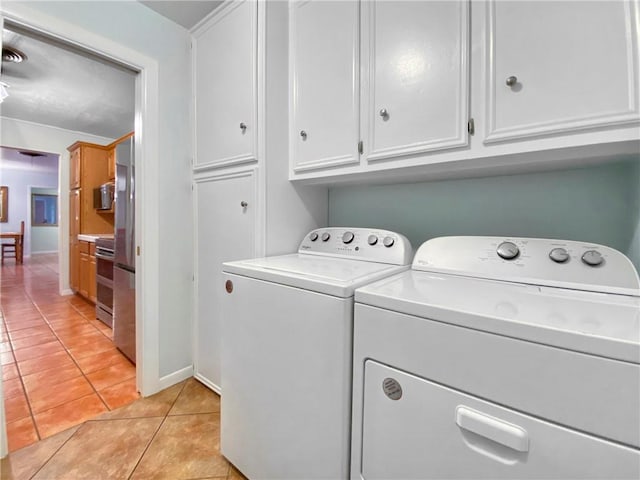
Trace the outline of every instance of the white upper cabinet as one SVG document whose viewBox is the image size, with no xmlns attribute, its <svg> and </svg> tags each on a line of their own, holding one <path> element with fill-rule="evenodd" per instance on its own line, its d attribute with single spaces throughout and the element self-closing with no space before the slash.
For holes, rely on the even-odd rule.
<svg viewBox="0 0 640 480">
<path fill-rule="evenodd" d="M 387 1 L 362 2 L 363 35 L 362 39 L 363 61 L 362 115 L 364 150 L 369 161 L 467 145 L 468 97 L 468 3 L 459 1 Z"/>
<path fill-rule="evenodd" d="M 581 129 L 621 124 L 638 121 L 637 20 L 632 2 L 616 0 L 601 1 L 491 1 L 487 3 L 486 64 L 487 105 L 486 118 L 487 133 L 486 142 L 533 137 L 542 135 L 564 133 Z"/>
<path fill-rule="evenodd" d="M 194 31 L 193 38 L 195 113 L 195 153 L 194 170 L 203 169 L 248 162 L 257 160 L 258 125 L 257 119 L 257 2 L 253 0 L 240 0 L 227 3 L 217 10 L 214 18 Z"/>
<path fill-rule="evenodd" d="M 294 73 L 291 85 L 291 162 L 290 179 L 312 183 L 409 181 L 476 174 L 507 174 L 617 160 L 640 152 L 640 60 L 638 38 L 640 0 L 346 0 L 342 2 L 309 1 L 292 3 L 290 69 Z M 360 98 L 359 117 L 352 111 Z M 303 55 L 303 43 L 312 58 Z M 361 141 L 359 155 L 352 150 Z M 304 141 L 299 135 L 302 129 L 307 134 Z M 341 84 L 340 95 L 334 93 Z"/>
<path fill-rule="evenodd" d="M 291 104 L 289 141 L 293 172 L 302 172 L 324 167 L 332 167 L 359 162 L 358 148 L 359 130 L 359 4 L 354 1 L 291 1 L 290 6 L 290 72 Z"/>
</svg>

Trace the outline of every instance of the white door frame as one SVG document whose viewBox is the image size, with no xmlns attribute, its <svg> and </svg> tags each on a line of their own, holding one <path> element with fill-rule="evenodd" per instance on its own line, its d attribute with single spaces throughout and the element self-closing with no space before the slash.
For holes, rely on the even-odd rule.
<svg viewBox="0 0 640 480">
<path fill-rule="evenodd" d="M 159 165 L 153 160 L 159 158 L 158 105 L 159 101 L 158 64 L 156 60 L 124 45 L 86 30 L 79 26 L 34 10 L 25 4 L 11 3 L 0 7 L 0 25 L 2 20 L 65 42 L 124 65 L 139 72 L 136 77 L 135 98 L 135 149 L 137 174 L 136 197 L 136 243 L 141 249 L 136 261 L 136 385 L 142 396 L 148 396 L 160 390 L 159 367 L 159 242 L 158 234 L 159 226 L 158 187 Z M 60 228 L 68 230 L 68 224 L 61 222 Z M 68 164 L 61 164 L 61 168 L 68 168 Z M 60 177 L 68 178 L 68 172 Z M 56 152 L 62 155 L 68 152 Z M 69 268 L 66 264 L 60 268 Z"/>
</svg>

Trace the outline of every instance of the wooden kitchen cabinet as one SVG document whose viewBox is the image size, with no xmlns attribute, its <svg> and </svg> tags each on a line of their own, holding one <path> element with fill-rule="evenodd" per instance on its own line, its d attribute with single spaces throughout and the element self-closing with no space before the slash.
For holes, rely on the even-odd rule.
<svg viewBox="0 0 640 480">
<path fill-rule="evenodd" d="M 115 181 L 116 174 L 115 155 L 115 147 L 108 149 L 107 159 L 108 169 L 108 176 L 109 180 Z"/>
<path fill-rule="evenodd" d="M 77 142 L 69 147 L 70 157 L 69 227 L 69 283 L 72 290 L 95 302 L 96 297 L 95 272 L 95 256 L 92 257 L 89 242 L 79 241 L 78 234 L 114 234 L 114 219 L 113 212 L 102 213 L 94 209 L 93 194 L 95 188 L 108 181 L 108 146 L 104 146 L 82 142 Z"/>
<path fill-rule="evenodd" d="M 194 124 L 198 135 L 194 165 L 194 253 L 195 305 L 193 334 L 194 354 L 194 376 L 211 389 L 221 392 L 221 334 L 224 321 L 221 310 L 221 298 L 226 294 L 221 279 L 222 263 L 227 261 L 296 251 L 300 241 L 309 231 L 327 223 L 327 190 L 323 188 L 297 187 L 288 181 L 288 40 L 287 31 L 288 7 L 287 2 L 256 2 L 252 0 L 243 2 L 227 1 L 209 17 L 196 34 L 193 61 L 197 79 Z M 227 126 L 211 123 L 203 112 L 211 108 L 211 85 L 217 85 L 217 75 L 232 75 L 227 81 L 235 86 L 221 93 L 242 106 L 247 97 L 252 102 L 248 110 L 257 113 L 257 125 L 262 126 L 251 161 L 241 162 L 219 160 L 248 150 L 239 149 L 235 130 L 225 130 Z M 236 50 L 232 42 L 240 38 L 242 47 L 252 51 L 251 66 L 239 68 L 234 62 L 244 63 L 247 57 L 235 57 L 221 50 Z M 200 136 L 205 134 L 217 139 L 219 145 L 211 150 Z M 244 44 L 249 38 L 257 38 L 255 49 Z M 248 124 L 246 135 L 255 135 Z M 228 22 L 234 22 L 235 30 L 230 30 Z M 242 85 L 249 93 L 239 91 Z"/>
<path fill-rule="evenodd" d="M 88 246 L 89 242 L 81 241 L 79 243 L 80 258 L 79 279 L 79 286 L 78 293 L 86 298 L 89 298 L 90 272 L 90 267 L 89 250 Z"/>
<path fill-rule="evenodd" d="M 256 160 L 259 127 L 257 115 L 258 75 L 257 4 L 255 0 L 226 1 L 210 19 L 193 32 L 193 72 L 195 87 L 195 154 L 194 169 L 199 169 L 232 165 Z"/>
<path fill-rule="evenodd" d="M 79 261 L 79 277 L 77 290 L 79 294 L 92 301 L 95 303 L 96 299 L 96 291 L 97 287 L 96 280 L 96 268 L 95 243 L 80 240 L 78 243 Z"/>
</svg>

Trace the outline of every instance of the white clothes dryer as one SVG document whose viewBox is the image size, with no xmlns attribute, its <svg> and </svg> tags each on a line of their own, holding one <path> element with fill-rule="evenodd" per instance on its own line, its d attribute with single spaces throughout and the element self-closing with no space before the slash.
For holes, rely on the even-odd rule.
<svg viewBox="0 0 640 480">
<path fill-rule="evenodd" d="M 357 289 L 355 294 L 352 453 L 351 475 L 353 479 L 436 479 L 448 478 L 499 479 L 640 478 L 640 289 L 637 271 L 624 255 L 608 247 L 581 242 L 538 239 L 481 237 L 444 237 L 426 241 L 416 253 L 411 270 Z"/>
<path fill-rule="evenodd" d="M 257 479 L 348 479 L 351 413 L 353 301 L 355 288 L 408 269 L 414 252 L 405 236 L 390 231 L 356 228 L 323 228 L 313 231 L 304 238 L 296 254 L 225 263 L 223 267 L 226 292 L 223 303 L 222 362 L 221 452 L 247 477 Z"/>
</svg>

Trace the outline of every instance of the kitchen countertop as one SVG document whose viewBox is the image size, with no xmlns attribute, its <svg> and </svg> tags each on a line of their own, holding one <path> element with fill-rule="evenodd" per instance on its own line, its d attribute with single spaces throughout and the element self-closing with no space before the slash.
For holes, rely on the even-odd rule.
<svg viewBox="0 0 640 480">
<path fill-rule="evenodd" d="M 92 243 L 95 243 L 96 239 L 101 238 L 114 238 L 114 234 L 79 234 L 78 236 L 78 240 L 80 241 L 84 241 Z"/>
</svg>

